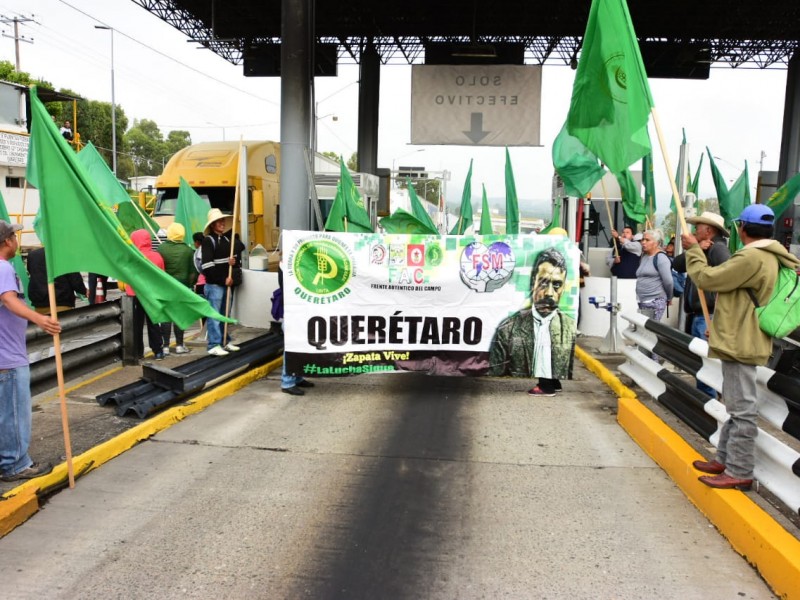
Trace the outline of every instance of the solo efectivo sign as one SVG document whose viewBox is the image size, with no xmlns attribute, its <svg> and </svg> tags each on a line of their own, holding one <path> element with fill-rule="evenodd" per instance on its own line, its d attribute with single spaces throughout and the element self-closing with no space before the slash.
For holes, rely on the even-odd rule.
<svg viewBox="0 0 800 600">
<path fill-rule="evenodd" d="M 429 144 L 488 146 L 540 146 L 541 88 L 541 66 L 487 65 L 415 65 L 412 69 L 411 144 Z"/>
</svg>

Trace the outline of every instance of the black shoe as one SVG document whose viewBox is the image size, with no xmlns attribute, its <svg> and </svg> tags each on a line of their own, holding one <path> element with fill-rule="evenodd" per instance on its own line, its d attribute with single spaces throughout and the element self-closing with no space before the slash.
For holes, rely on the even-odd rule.
<svg viewBox="0 0 800 600">
<path fill-rule="evenodd" d="M 165 353 L 163 352 L 159 352 L 154 355 L 154 359 L 157 360 L 164 360 L 165 358 Z"/>
<path fill-rule="evenodd" d="M 292 386 L 294 387 L 287 388 L 283 388 L 280 390 L 284 393 L 296 396 L 302 396 L 306 393 L 303 390 L 296 386 Z"/>
<path fill-rule="evenodd" d="M 316 385 L 312 382 L 304 379 L 294 384 L 297 386 L 295 387 L 306 388 L 312 388 Z"/>
</svg>

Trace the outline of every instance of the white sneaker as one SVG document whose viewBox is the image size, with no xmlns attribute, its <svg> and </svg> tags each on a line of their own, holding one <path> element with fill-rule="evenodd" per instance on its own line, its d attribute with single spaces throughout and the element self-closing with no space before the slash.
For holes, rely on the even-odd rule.
<svg viewBox="0 0 800 600">
<path fill-rule="evenodd" d="M 208 350 L 208 354 L 210 355 L 219 356 L 226 356 L 230 353 L 224 349 L 220 346 L 218 345 Z"/>
<path fill-rule="evenodd" d="M 163 355 L 165 356 L 169 356 L 170 352 L 168 347 L 165 346 L 162 350 Z"/>
<path fill-rule="evenodd" d="M 240 347 L 235 345 L 231 343 L 226 344 L 223 349 L 229 352 L 236 352 L 240 351 Z"/>
<path fill-rule="evenodd" d="M 191 349 L 190 349 L 183 345 L 179 345 L 175 347 L 175 354 L 185 354 L 191 352 Z"/>
</svg>

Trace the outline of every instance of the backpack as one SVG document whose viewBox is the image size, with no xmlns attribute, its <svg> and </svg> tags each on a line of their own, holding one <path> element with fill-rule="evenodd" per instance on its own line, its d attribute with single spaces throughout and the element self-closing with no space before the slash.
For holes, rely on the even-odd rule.
<svg viewBox="0 0 800 600">
<path fill-rule="evenodd" d="M 283 293 L 282 288 L 279 287 L 274 290 L 271 299 L 272 303 L 271 314 L 272 318 L 276 321 L 279 321 L 283 319 L 284 314 Z"/>
<path fill-rule="evenodd" d="M 672 269 L 673 287 L 673 297 L 680 297 L 684 294 L 686 278 L 686 273 L 679 273 Z"/>
<path fill-rule="evenodd" d="M 686 274 L 684 273 L 678 273 L 671 269 L 673 284 L 673 298 L 681 297 L 684 291 Z M 654 256 L 653 261 L 653 265 L 656 270 L 658 270 L 658 256 L 666 253 L 659 251 Z"/>
<path fill-rule="evenodd" d="M 777 338 L 784 338 L 800 326 L 800 278 L 793 268 L 787 267 L 779 263 L 778 276 L 771 297 L 764 306 L 760 306 L 752 290 L 747 289 L 755 308 L 761 330 L 771 336 Z"/>
<path fill-rule="evenodd" d="M 193 259 L 195 268 L 197 272 L 201 274 L 203 273 L 202 264 L 202 248 L 198 247 L 194 253 Z"/>
<path fill-rule="evenodd" d="M 194 253 L 194 265 L 197 272 L 201 274 L 203 273 L 202 262 L 202 245 L 196 249 Z M 213 237 L 211 237 L 212 245 L 215 249 L 215 241 Z"/>
</svg>

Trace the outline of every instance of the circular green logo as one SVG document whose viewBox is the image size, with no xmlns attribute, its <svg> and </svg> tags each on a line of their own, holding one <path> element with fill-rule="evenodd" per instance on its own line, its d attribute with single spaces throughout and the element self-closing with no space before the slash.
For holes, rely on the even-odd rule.
<svg viewBox="0 0 800 600">
<path fill-rule="evenodd" d="M 625 69 L 625 54 L 619 51 L 607 59 L 605 64 L 608 75 L 609 89 L 610 94 L 615 101 L 626 104 L 628 100 L 627 95 L 627 75 Z"/>
<path fill-rule="evenodd" d="M 298 283 L 310 293 L 317 295 L 328 295 L 336 292 L 345 286 L 351 278 L 352 272 L 352 262 L 345 248 L 330 240 L 314 240 L 303 243 L 297 250 L 293 263 L 293 269 Z"/>
<path fill-rule="evenodd" d="M 438 244 L 433 244 L 428 246 L 426 250 L 426 259 L 427 263 L 431 266 L 437 266 L 442 263 L 443 256 L 443 252 L 441 248 Z"/>
</svg>

